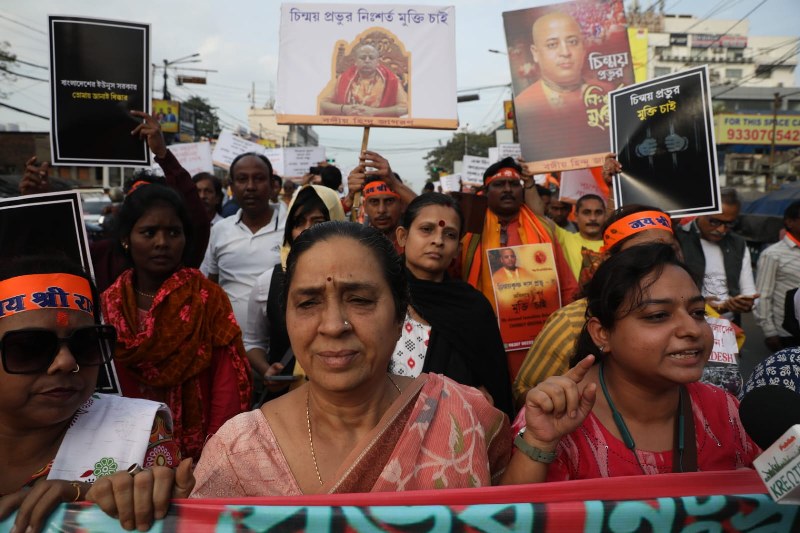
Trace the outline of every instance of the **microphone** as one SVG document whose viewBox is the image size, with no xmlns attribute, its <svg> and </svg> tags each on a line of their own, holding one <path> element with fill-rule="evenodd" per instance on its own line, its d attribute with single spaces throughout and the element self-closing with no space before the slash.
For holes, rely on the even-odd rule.
<svg viewBox="0 0 800 533">
<path fill-rule="evenodd" d="M 791 427 L 796 424 L 800 424 L 800 393 L 791 390 L 781 385 L 764 385 L 756 388 L 746 393 L 741 400 L 739 413 L 741 421 L 748 435 L 762 450 L 766 450 L 774 443 Z"/>
<path fill-rule="evenodd" d="M 788 348 L 777 352 L 757 364 L 744 388 L 745 392 L 740 403 L 739 417 L 745 430 L 752 440 L 764 451 L 752 463 L 767 488 L 772 499 L 780 503 L 800 504 L 800 391 L 800 348 Z"/>
</svg>

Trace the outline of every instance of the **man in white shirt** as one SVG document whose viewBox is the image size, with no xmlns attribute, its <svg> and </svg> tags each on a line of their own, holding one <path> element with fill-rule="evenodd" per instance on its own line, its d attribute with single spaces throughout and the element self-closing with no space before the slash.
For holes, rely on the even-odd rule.
<svg viewBox="0 0 800 533">
<path fill-rule="evenodd" d="M 761 254 L 758 261 L 757 286 L 761 295 L 755 311 L 756 318 L 763 331 L 767 347 L 774 352 L 789 346 L 797 346 L 797 340 L 783 327 L 786 292 L 800 286 L 800 201 L 795 201 L 787 207 L 784 213 L 784 225 L 787 231 L 782 239 L 765 249 Z"/>
<path fill-rule="evenodd" d="M 749 251 L 743 238 L 729 231 L 739 216 L 740 202 L 734 189 L 727 189 L 721 194 L 722 206 L 722 214 L 700 216 L 688 224 L 680 226 L 675 233 L 683 252 L 685 262 L 695 274 L 703 295 L 708 299 L 708 303 L 723 316 L 738 322 L 738 314 L 751 311 L 757 295 Z"/>
<path fill-rule="evenodd" d="M 280 262 L 280 246 L 282 242 L 286 213 L 284 204 L 269 204 L 273 186 L 271 164 L 265 156 L 251 153 L 239 155 L 232 163 L 229 170 L 231 186 L 234 198 L 240 207 L 237 213 L 215 224 L 212 228 L 208 246 L 201 270 L 210 279 L 218 283 L 225 291 L 230 299 L 237 322 L 242 326 L 246 323 L 248 302 L 252 288 L 258 276 Z"/>
</svg>

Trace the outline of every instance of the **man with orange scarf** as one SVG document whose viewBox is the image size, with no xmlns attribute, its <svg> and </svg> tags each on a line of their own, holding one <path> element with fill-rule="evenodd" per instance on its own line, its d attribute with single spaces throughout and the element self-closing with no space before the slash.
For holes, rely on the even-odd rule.
<svg viewBox="0 0 800 533">
<path fill-rule="evenodd" d="M 462 240 L 461 269 L 463 279 L 482 292 L 496 309 L 491 268 L 486 258 L 486 250 L 509 246 L 544 243 L 552 244 L 562 306 L 573 301 L 578 286 L 560 247 L 547 223 L 539 219 L 534 210 L 542 210 L 536 203 L 542 201 L 536 192 L 532 177 L 523 177 L 522 168 L 512 158 L 508 157 L 490 166 L 484 173 L 484 189 L 488 205 L 482 233 L 466 233 Z M 521 365 L 527 350 L 507 351 L 510 376 L 514 377 Z"/>
</svg>

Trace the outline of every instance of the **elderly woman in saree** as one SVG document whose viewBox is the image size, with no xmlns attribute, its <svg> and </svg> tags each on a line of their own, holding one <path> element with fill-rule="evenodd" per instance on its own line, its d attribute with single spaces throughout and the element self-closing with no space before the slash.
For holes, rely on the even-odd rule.
<svg viewBox="0 0 800 533">
<path fill-rule="evenodd" d="M 287 261 L 283 300 L 292 348 L 309 379 L 304 385 L 266 404 L 260 409 L 234 417 L 209 439 L 195 473 L 197 483 L 193 497 L 261 496 L 384 491 L 485 486 L 496 483 L 507 462 L 511 447 L 506 416 L 489 404 L 479 390 L 463 386 L 437 374 L 423 374 L 414 379 L 391 375 L 386 371 L 408 307 L 408 289 L 402 262 L 390 242 L 376 230 L 351 223 L 330 221 L 306 229 L 294 242 Z"/>
</svg>

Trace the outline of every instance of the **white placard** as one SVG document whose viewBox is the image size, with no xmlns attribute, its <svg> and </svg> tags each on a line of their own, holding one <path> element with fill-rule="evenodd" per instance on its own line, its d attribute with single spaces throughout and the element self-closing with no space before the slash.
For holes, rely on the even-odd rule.
<svg viewBox="0 0 800 533">
<path fill-rule="evenodd" d="M 212 150 L 209 142 L 199 142 L 195 143 L 191 143 L 173 144 L 168 147 L 181 165 L 185 169 L 193 176 L 198 173 L 203 172 L 213 173 Z"/>
<path fill-rule="evenodd" d="M 483 174 L 488 167 L 493 163 L 488 157 L 482 157 L 466 155 L 463 158 L 462 179 L 462 183 L 465 184 L 481 186 L 483 185 Z"/>
<path fill-rule="evenodd" d="M 488 150 L 488 157 L 491 161 L 495 162 L 500 160 L 501 159 L 499 155 L 499 149 L 496 145 L 495 147 L 489 147 Z"/>
<path fill-rule="evenodd" d="M 273 172 L 278 175 L 283 177 L 285 175 L 284 168 L 284 148 L 266 148 L 264 151 L 264 155 L 269 159 L 271 163 L 273 168 Z"/>
<path fill-rule="evenodd" d="M 512 157 L 516 162 L 521 156 L 521 149 L 519 143 L 513 143 L 511 144 L 502 144 L 498 145 L 498 160 L 501 160 L 507 157 Z"/>
<path fill-rule="evenodd" d="M 737 358 L 739 351 L 734 329 L 730 321 L 726 319 L 720 318 L 707 317 L 706 320 L 712 328 L 713 338 L 713 347 L 712 352 L 709 358 L 709 362 L 713 362 L 725 364 L 738 364 Z"/>
<path fill-rule="evenodd" d="M 566 171 L 561 173 L 561 184 L 559 194 L 559 200 L 574 203 L 580 198 L 587 194 L 594 194 L 604 198 L 604 194 L 599 186 L 590 170 L 586 169 Z"/>
<path fill-rule="evenodd" d="M 454 129 L 458 127 L 455 58 L 455 8 L 450 6 L 386 5 L 369 3 L 355 4 L 292 4 L 281 5 L 280 38 L 277 99 L 275 109 L 279 124 L 306 124 Z M 356 60 L 357 51 L 364 44 L 373 45 L 378 52 L 377 67 L 367 66 L 369 71 L 360 72 Z M 379 86 L 371 85 L 374 94 L 354 94 L 352 88 L 361 76 L 371 79 L 376 68 L 381 80 Z"/>
<path fill-rule="evenodd" d="M 324 147 L 316 146 L 311 146 L 307 147 L 296 147 L 284 148 L 283 159 L 283 172 L 282 176 L 289 177 L 301 177 L 309 172 L 310 167 L 317 166 L 321 161 L 325 161 L 326 157 Z"/>
<path fill-rule="evenodd" d="M 441 192 L 445 193 L 448 192 L 461 192 L 461 184 L 462 176 L 460 173 L 456 173 L 445 176 L 440 176 Z"/>
<path fill-rule="evenodd" d="M 263 155 L 266 149 L 264 146 L 246 140 L 234 135 L 232 131 L 228 130 L 223 130 L 220 134 L 216 144 L 212 153 L 212 159 L 214 164 L 225 169 L 229 168 L 231 162 L 239 155 L 243 153 L 252 152 Z"/>
</svg>

